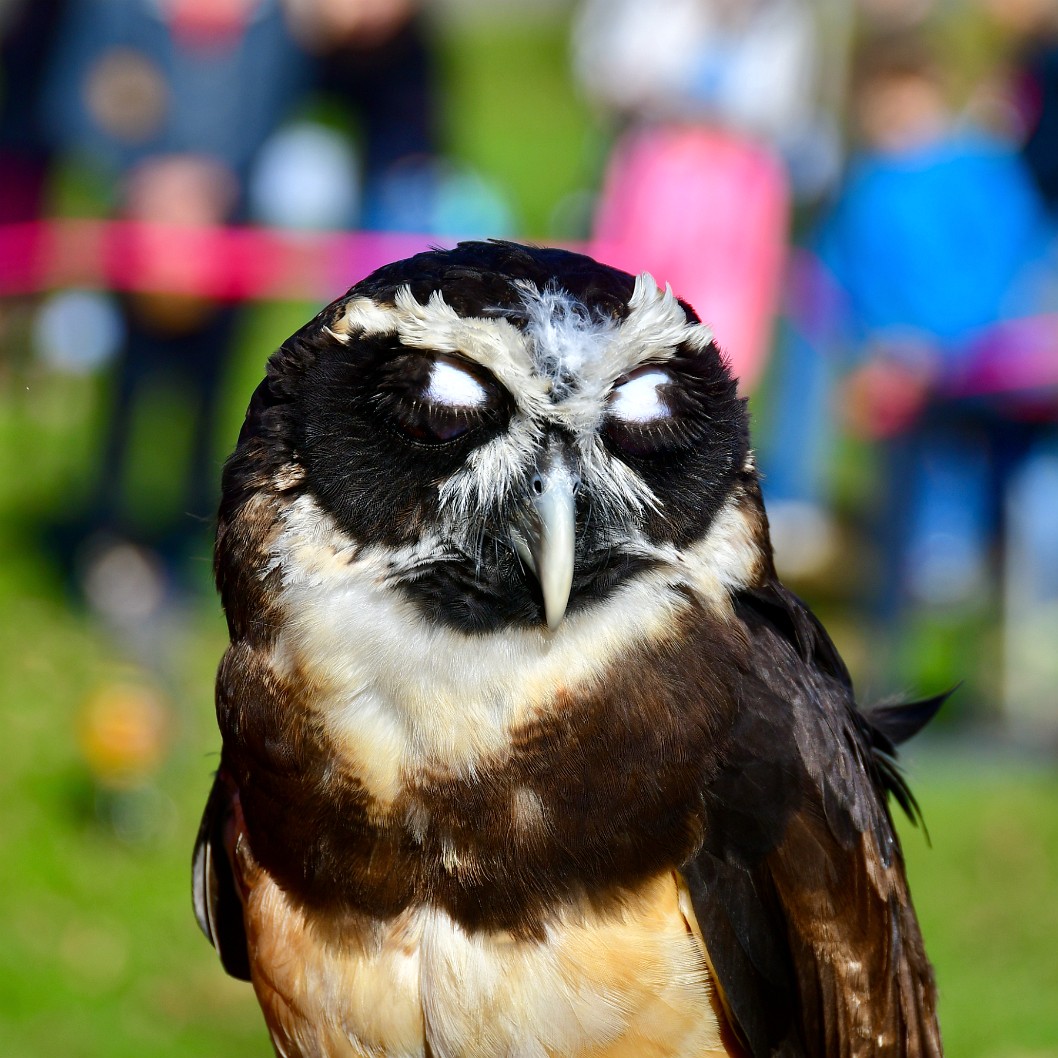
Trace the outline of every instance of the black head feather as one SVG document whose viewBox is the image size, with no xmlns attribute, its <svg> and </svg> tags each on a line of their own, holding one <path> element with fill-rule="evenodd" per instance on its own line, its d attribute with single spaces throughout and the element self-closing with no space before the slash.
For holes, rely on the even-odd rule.
<svg viewBox="0 0 1058 1058">
<path fill-rule="evenodd" d="M 492 406 L 475 413 L 466 430 L 434 430 L 414 396 L 413 378 L 439 355 L 461 355 L 463 351 L 429 348 L 430 335 L 411 348 L 393 331 L 339 333 L 346 307 L 362 298 L 396 314 L 399 297 L 409 294 L 421 306 L 437 295 L 460 317 L 509 323 L 536 347 L 530 291 L 557 293 L 556 305 L 583 328 L 611 329 L 615 342 L 628 316 L 637 281 L 631 275 L 570 251 L 488 241 L 429 251 L 379 269 L 310 321 L 275 353 L 251 402 L 236 451 L 225 469 L 221 527 L 261 484 L 294 463 L 304 471 L 293 491 L 309 493 L 353 542 L 395 549 L 413 547 L 435 532 L 449 548 L 405 577 L 404 588 L 430 618 L 471 632 L 540 621 L 540 594 L 511 545 L 509 529 L 514 499 L 502 498 L 464 513 L 458 533 L 446 528 L 441 489 L 485 447 L 503 436 L 517 415 L 518 394 L 508 392 L 485 368 L 470 364 L 495 397 Z M 716 345 L 684 343 L 666 354 L 665 368 L 672 380 L 665 393 L 673 414 L 658 428 L 602 418 L 599 446 L 652 499 L 623 514 L 619 525 L 593 501 L 589 481 L 577 502 L 577 559 L 570 610 L 601 600 L 648 562 L 642 547 L 623 550 L 619 540 L 635 531 L 651 545 L 684 547 L 702 537 L 744 471 L 750 444 L 744 403 Z M 581 444 L 565 427 L 544 425 L 531 442 L 533 446 Z M 680 319 L 686 326 L 700 323 L 691 308 L 679 302 Z M 550 351 L 535 349 L 539 362 L 546 363 Z"/>
</svg>

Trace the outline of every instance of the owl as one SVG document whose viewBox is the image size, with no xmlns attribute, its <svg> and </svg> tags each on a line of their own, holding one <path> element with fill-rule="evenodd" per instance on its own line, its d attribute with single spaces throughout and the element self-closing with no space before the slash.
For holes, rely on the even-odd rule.
<svg viewBox="0 0 1058 1058">
<path fill-rule="evenodd" d="M 217 673 L 217 713 L 224 744 L 193 859 L 195 914 L 230 974 L 252 981 L 277 1054 L 291 1058 L 629 1058 L 940 1056 L 934 980 L 914 913 L 887 798 L 917 810 L 894 761 L 894 746 L 929 720 L 938 700 L 859 712 L 847 670 L 817 619 L 776 577 L 743 401 L 707 326 L 668 289 L 565 250 L 472 241 L 380 268 L 298 331 L 271 358 L 224 473 L 214 566 L 232 640 Z"/>
</svg>

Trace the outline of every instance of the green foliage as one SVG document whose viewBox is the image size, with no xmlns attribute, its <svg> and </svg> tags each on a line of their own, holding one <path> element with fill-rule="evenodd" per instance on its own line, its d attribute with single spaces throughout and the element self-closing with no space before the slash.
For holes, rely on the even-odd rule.
<svg viewBox="0 0 1058 1058">
<path fill-rule="evenodd" d="M 200 610 L 186 638 L 172 654 L 170 679 L 131 668 L 125 648 L 102 633 L 85 614 L 70 609 L 49 571 L 34 560 L 32 540 L 19 539 L 8 553 L 27 560 L 30 571 L 0 587 L 0 651 L 5 675 L 0 692 L 0 730 L 4 731 L 0 778 L 0 892 L 4 893 L 0 951 L 0 1053 L 17 1058 L 98 1056 L 104 1058 L 205 1055 L 266 1055 L 270 1050 L 249 990 L 226 979 L 190 915 L 189 852 L 217 754 L 211 706 L 211 673 L 223 644 L 223 629 L 214 608 Z M 103 688 L 130 678 L 163 688 L 170 729 L 164 761 L 138 789 L 110 790 L 92 778 L 79 738 L 88 701 Z"/>
</svg>

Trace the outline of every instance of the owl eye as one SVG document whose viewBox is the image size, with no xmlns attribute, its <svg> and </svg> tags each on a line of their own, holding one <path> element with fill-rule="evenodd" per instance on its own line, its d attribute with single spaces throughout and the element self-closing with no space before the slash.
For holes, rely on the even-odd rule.
<svg viewBox="0 0 1058 1058">
<path fill-rule="evenodd" d="M 488 402 L 488 393 L 483 385 L 466 370 L 443 360 L 436 360 L 423 398 L 438 407 L 445 407 L 453 409 L 471 409 L 485 406 Z"/>
<path fill-rule="evenodd" d="M 655 368 L 644 368 L 630 375 L 612 390 L 609 403 L 609 415 L 623 422 L 644 424 L 670 418 L 671 412 L 660 391 L 662 387 L 670 383 L 671 379 L 666 373 Z"/>
<path fill-rule="evenodd" d="M 672 376 L 666 371 L 654 366 L 646 366 L 628 375 L 615 386 L 609 397 L 607 413 L 602 426 L 603 435 L 613 448 L 626 455 L 647 456 L 670 447 L 681 436 L 675 412 L 665 391 L 673 382 Z"/>
<path fill-rule="evenodd" d="M 493 418 L 503 403 L 503 390 L 485 371 L 453 357 L 411 354 L 400 358 L 393 363 L 381 388 L 385 403 L 393 419 L 402 432 L 418 442 L 438 444 L 453 440 L 477 428 Z"/>
</svg>

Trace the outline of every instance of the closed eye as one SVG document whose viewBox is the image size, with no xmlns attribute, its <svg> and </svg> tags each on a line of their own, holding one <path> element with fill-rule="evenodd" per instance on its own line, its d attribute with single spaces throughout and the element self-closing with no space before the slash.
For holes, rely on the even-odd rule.
<svg viewBox="0 0 1058 1058">
<path fill-rule="evenodd" d="M 498 418 L 499 414 L 510 405 L 510 397 L 490 373 L 457 357 L 415 352 L 397 358 L 387 366 L 380 389 L 381 404 L 400 431 L 414 441 L 427 444 L 439 444 L 452 441 Z"/>
<path fill-rule="evenodd" d="M 610 393 L 605 417 L 601 426 L 603 437 L 612 449 L 623 456 L 648 457 L 661 454 L 686 442 L 688 422 L 681 404 L 680 387 L 670 371 L 656 365 L 645 365 L 619 381 Z"/>
<path fill-rule="evenodd" d="M 470 409 L 487 405 L 489 397 L 487 390 L 470 372 L 445 360 L 438 359 L 434 363 L 427 388 L 423 395 L 425 401 L 444 407 Z"/>
<path fill-rule="evenodd" d="M 647 368 L 633 374 L 612 390 L 609 405 L 609 415 L 626 423 L 649 423 L 669 418 L 672 414 L 660 390 L 672 381 L 668 374 L 656 368 Z"/>
</svg>

